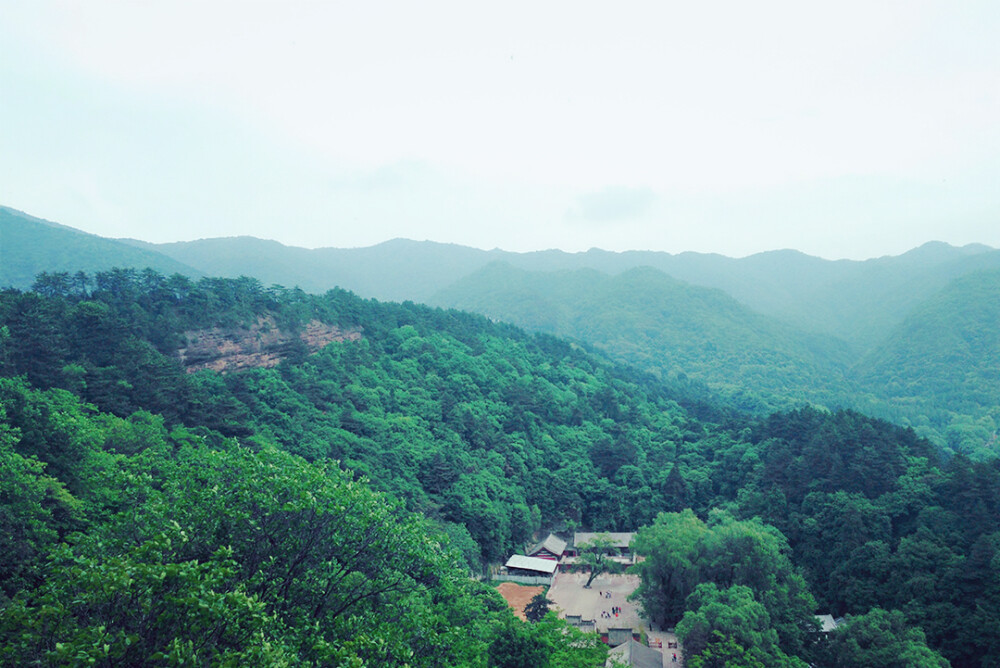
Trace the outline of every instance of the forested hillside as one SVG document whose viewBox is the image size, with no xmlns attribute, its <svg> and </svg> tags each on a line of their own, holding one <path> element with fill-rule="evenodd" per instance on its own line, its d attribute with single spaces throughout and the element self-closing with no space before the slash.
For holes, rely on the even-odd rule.
<svg viewBox="0 0 1000 668">
<path fill-rule="evenodd" d="M 748 309 L 721 291 L 686 284 L 651 268 L 632 269 L 613 277 L 590 269 L 549 273 L 522 271 L 497 262 L 451 286 L 434 297 L 430 303 L 481 313 L 537 331 L 543 331 L 590 343 L 618 359 L 666 378 L 691 376 L 706 384 L 738 410 L 760 414 L 806 401 L 832 405 L 843 404 L 850 387 L 845 373 L 851 358 L 847 344 L 831 337 L 807 334 Z"/>
<path fill-rule="evenodd" d="M 898 414 L 910 416 L 913 424 L 940 425 L 944 442 L 953 449 L 964 450 L 977 457 L 992 457 L 997 455 L 998 428 L 1000 424 L 1000 329 L 1000 271 L 974 273 L 957 279 L 941 292 L 925 302 L 906 319 L 881 346 L 868 355 L 858 366 L 862 381 L 892 406 L 907 406 L 909 410 Z"/>
<path fill-rule="evenodd" d="M 589 343 L 617 358 L 666 378 L 689 377 L 706 385 L 731 407 L 759 415 L 804 401 L 832 407 L 849 407 L 913 427 L 942 446 L 979 458 L 998 456 L 999 398 L 995 392 L 1000 342 L 994 335 L 1000 296 L 993 272 L 973 273 L 959 279 L 922 304 L 873 351 L 865 356 L 845 340 L 805 332 L 747 309 L 723 293 L 682 283 L 651 269 L 638 269 L 611 276 L 593 271 L 529 273 L 498 262 L 438 293 L 431 303 L 461 308 L 518 324 L 531 330 L 550 332 Z"/>
<path fill-rule="evenodd" d="M 11 559 L 3 569 L 0 620 L 4 661 L 123 663 L 191 660 L 329 665 L 354 656 L 370 665 L 514 665 L 509 656 L 536 647 L 535 665 L 601 665 L 600 653 L 555 641 L 560 627 L 515 625 L 490 594 L 466 576 L 520 548 L 540 529 L 649 530 L 652 546 L 672 535 L 673 512 L 692 519 L 688 578 L 677 592 L 660 587 L 643 600 L 648 609 L 679 623 L 701 655 L 750 651 L 766 635 L 766 656 L 795 664 L 837 665 L 826 653 L 839 642 L 866 657 L 865 633 L 882 622 L 912 657 L 941 653 L 956 666 L 982 666 L 1000 660 L 1000 464 L 947 456 L 912 432 L 851 412 L 799 409 L 754 422 L 706 404 L 700 388 L 662 383 L 564 341 L 461 312 L 367 301 L 339 289 L 317 297 L 298 290 L 265 288 L 254 279 L 201 279 L 119 270 L 82 278 L 57 273 L 38 277 L 35 292 L 0 292 L 3 433 L 0 454 L 6 461 L 1 519 Z M 278 357 L 259 367 L 225 373 L 185 366 L 179 352 L 210 333 L 239 349 L 262 336 Z M 858 619 L 827 645 L 810 641 L 811 614 L 829 611 Z M 318 345 L 306 333 L 318 324 L 361 335 Z M 749 614 L 765 628 L 744 634 L 731 623 Z"/>
<path fill-rule="evenodd" d="M 493 560 L 526 541 L 544 518 L 547 527 L 584 525 L 604 530 L 628 530 L 655 516 L 656 508 L 675 503 L 664 485 L 666 466 L 678 442 L 698 437 L 702 427 L 659 386 L 552 337 L 537 337 L 478 316 L 417 306 L 367 302 L 340 290 L 318 298 L 299 291 L 265 291 L 256 281 L 207 279 L 195 284 L 179 276 L 167 279 L 152 272 L 115 271 L 97 276 L 90 294 L 76 294 L 53 276 L 41 276 L 37 287 L 50 295 L 10 293 L 0 309 L 9 336 L 4 360 L 10 373 L 24 373 L 35 386 L 71 388 L 103 410 L 126 417 L 139 408 L 163 415 L 170 423 L 208 426 L 228 436 L 264 438 L 308 459 L 333 458 L 372 478 L 377 487 L 408 500 L 413 509 L 429 511 L 469 546 L 470 561 Z M 186 373 L 174 355 L 186 341 L 213 325 L 227 325 L 247 332 L 263 313 L 291 332 L 316 319 L 363 331 L 360 341 L 329 346 L 308 357 L 304 345 L 290 347 L 286 364 L 234 374 Z M 623 509 L 647 508 L 638 515 Z"/>
<path fill-rule="evenodd" d="M 911 311 L 960 276 L 977 271 L 1000 268 L 1000 251 L 978 244 L 956 247 L 939 242 L 929 242 L 904 254 L 854 262 L 845 260 L 817 265 L 814 258 L 803 258 L 801 262 L 786 264 L 790 251 L 770 258 L 768 274 L 758 281 L 756 276 L 746 274 L 734 276 L 727 291 L 756 310 L 779 318 L 804 329 L 826 333 L 843 339 L 862 352 L 880 344 Z M 741 260 L 747 265 L 762 264 L 773 254 L 764 253 Z"/>
</svg>

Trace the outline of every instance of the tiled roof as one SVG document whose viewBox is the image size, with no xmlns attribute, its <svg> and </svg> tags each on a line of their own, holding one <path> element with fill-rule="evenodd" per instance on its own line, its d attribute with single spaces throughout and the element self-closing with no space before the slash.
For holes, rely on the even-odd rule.
<svg viewBox="0 0 1000 668">
<path fill-rule="evenodd" d="M 509 568 L 513 568 L 537 571 L 550 574 L 554 573 L 558 565 L 556 561 L 548 559 L 539 558 L 522 555 L 512 555 L 505 564 Z"/>
<path fill-rule="evenodd" d="M 609 651 L 609 662 L 613 656 L 625 662 L 625 665 L 636 668 L 662 668 L 663 664 L 663 656 L 660 651 L 645 646 L 633 639 Z"/>
<path fill-rule="evenodd" d="M 544 549 L 558 556 L 562 554 L 566 548 L 567 542 L 550 533 L 547 538 L 532 549 L 529 554 L 535 554 Z"/>
<path fill-rule="evenodd" d="M 583 545 L 591 542 L 596 538 L 608 538 L 614 547 L 623 548 L 629 547 L 631 541 L 635 534 L 631 532 L 601 532 L 597 533 L 591 532 L 577 532 L 574 537 L 574 547 L 578 549 Z"/>
<path fill-rule="evenodd" d="M 816 619 L 819 623 L 821 627 L 820 632 L 830 632 L 834 630 L 838 627 L 838 623 L 830 613 L 825 615 L 816 615 Z"/>
</svg>

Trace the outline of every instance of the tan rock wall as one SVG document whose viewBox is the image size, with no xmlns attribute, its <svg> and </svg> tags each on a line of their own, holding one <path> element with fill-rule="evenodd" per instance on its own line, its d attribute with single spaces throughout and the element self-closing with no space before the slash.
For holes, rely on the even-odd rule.
<svg viewBox="0 0 1000 668">
<path fill-rule="evenodd" d="M 360 330 L 347 330 L 315 320 L 308 323 L 302 332 L 297 335 L 280 329 L 273 317 L 260 317 L 251 327 L 237 328 L 212 328 L 185 332 L 186 345 L 178 351 L 177 356 L 190 374 L 207 368 L 221 373 L 238 371 L 253 368 L 268 368 L 276 366 L 287 355 L 297 339 L 303 342 L 311 353 L 331 343 L 361 339 Z"/>
</svg>

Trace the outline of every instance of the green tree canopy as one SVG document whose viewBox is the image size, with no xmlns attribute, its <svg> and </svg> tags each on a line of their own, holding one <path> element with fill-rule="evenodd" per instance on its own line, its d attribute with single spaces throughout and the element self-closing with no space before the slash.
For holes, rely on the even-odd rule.
<svg viewBox="0 0 1000 668">
<path fill-rule="evenodd" d="M 827 665 L 835 665 L 847 668 L 906 668 L 914 666 L 946 668 L 951 664 L 939 654 L 928 647 L 923 633 L 920 629 L 908 625 L 902 612 L 875 608 L 865 614 L 854 616 L 832 633 L 824 648 Z"/>
<path fill-rule="evenodd" d="M 698 639 L 694 646 L 705 648 L 715 629 L 749 647 L 759 645 L 760 638 L 733 635 L 738 628 L 765 630 L 786 655 L 797 655 L 805 649 L 809 632 L 815 627 L 813 612 L 815 603 L 803 579 L 795 570 L 788 556 L 789 547 L 779 531 L 756 520 L 738 521 L 726 512 L 714 512 L 708 525 L 688 510 L 679 513 L 661 513 L 653 525 L 640 529 L 634 541 L 636 552 L 646 557 L 636 565 L 642 582 L 634 595 L 653 619 L 666 624 L 688 621 L 681 627 Z"/>
</svg>

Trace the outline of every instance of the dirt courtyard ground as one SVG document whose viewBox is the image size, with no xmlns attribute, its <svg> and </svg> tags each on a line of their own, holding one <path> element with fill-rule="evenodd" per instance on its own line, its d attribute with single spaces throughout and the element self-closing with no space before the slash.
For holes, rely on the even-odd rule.
<svg viewBox="0 0 1000 668">
<path fill-rule="evenodd" d="M 527 619 L 524 613 L 524 609 L 534 596 L 543 592 L 543 586 L 530 586 L 522 585 L 512 582 L 501 582 L 497 587 L 498 590 L 519 618 L 523 620 Z"/>
<path fill-rule="evenodd" d="M 630 602 L 626 599 L 639 585 L 638 575 L 622 574 L 602 574 L 595 578 L 590 589 L 585 589 L 584 585 L 590 575 L 583 573 L 559 573 L 548 594 L 548 598 L 553 601 L 561 616 L 572 615 L 580 615 L 584 620 L 593 619 L 599 631 L 606 631 L 609 627 L 622 628 L 627 627 L 638 629 L 646 626 L 640 618 L 636 603 Z M 616 607 L 621 609 L 616 618 L 612 611 Z"/>
<path fill-rule="evenodd" d="M 656 640 L 661 643 L 665 666 L 676 667 L 684 666 L 681 651 L 676 645 L 677 639 L 675 634 L 650 627 L 648 621 L 641 617 L 638 603 L 628 601 L 627 597 L 639 586 L 639 576 L 628 574 L 602 574 L 595 578 L 590 589 L 583 588 L 589 575 L 582 573 L 558 573 L 547 595 L 560 617 L 579 615 L 585 620 L 594 620 L 598 631 L 605 631 L 609 628 L 630 628 L 647 633 L 652 645 Z M 616 607 L 621 609 L 617 617 L 611 612 Z M 672 660 L 676 653 L 677 661 Z"/>
</svg>

